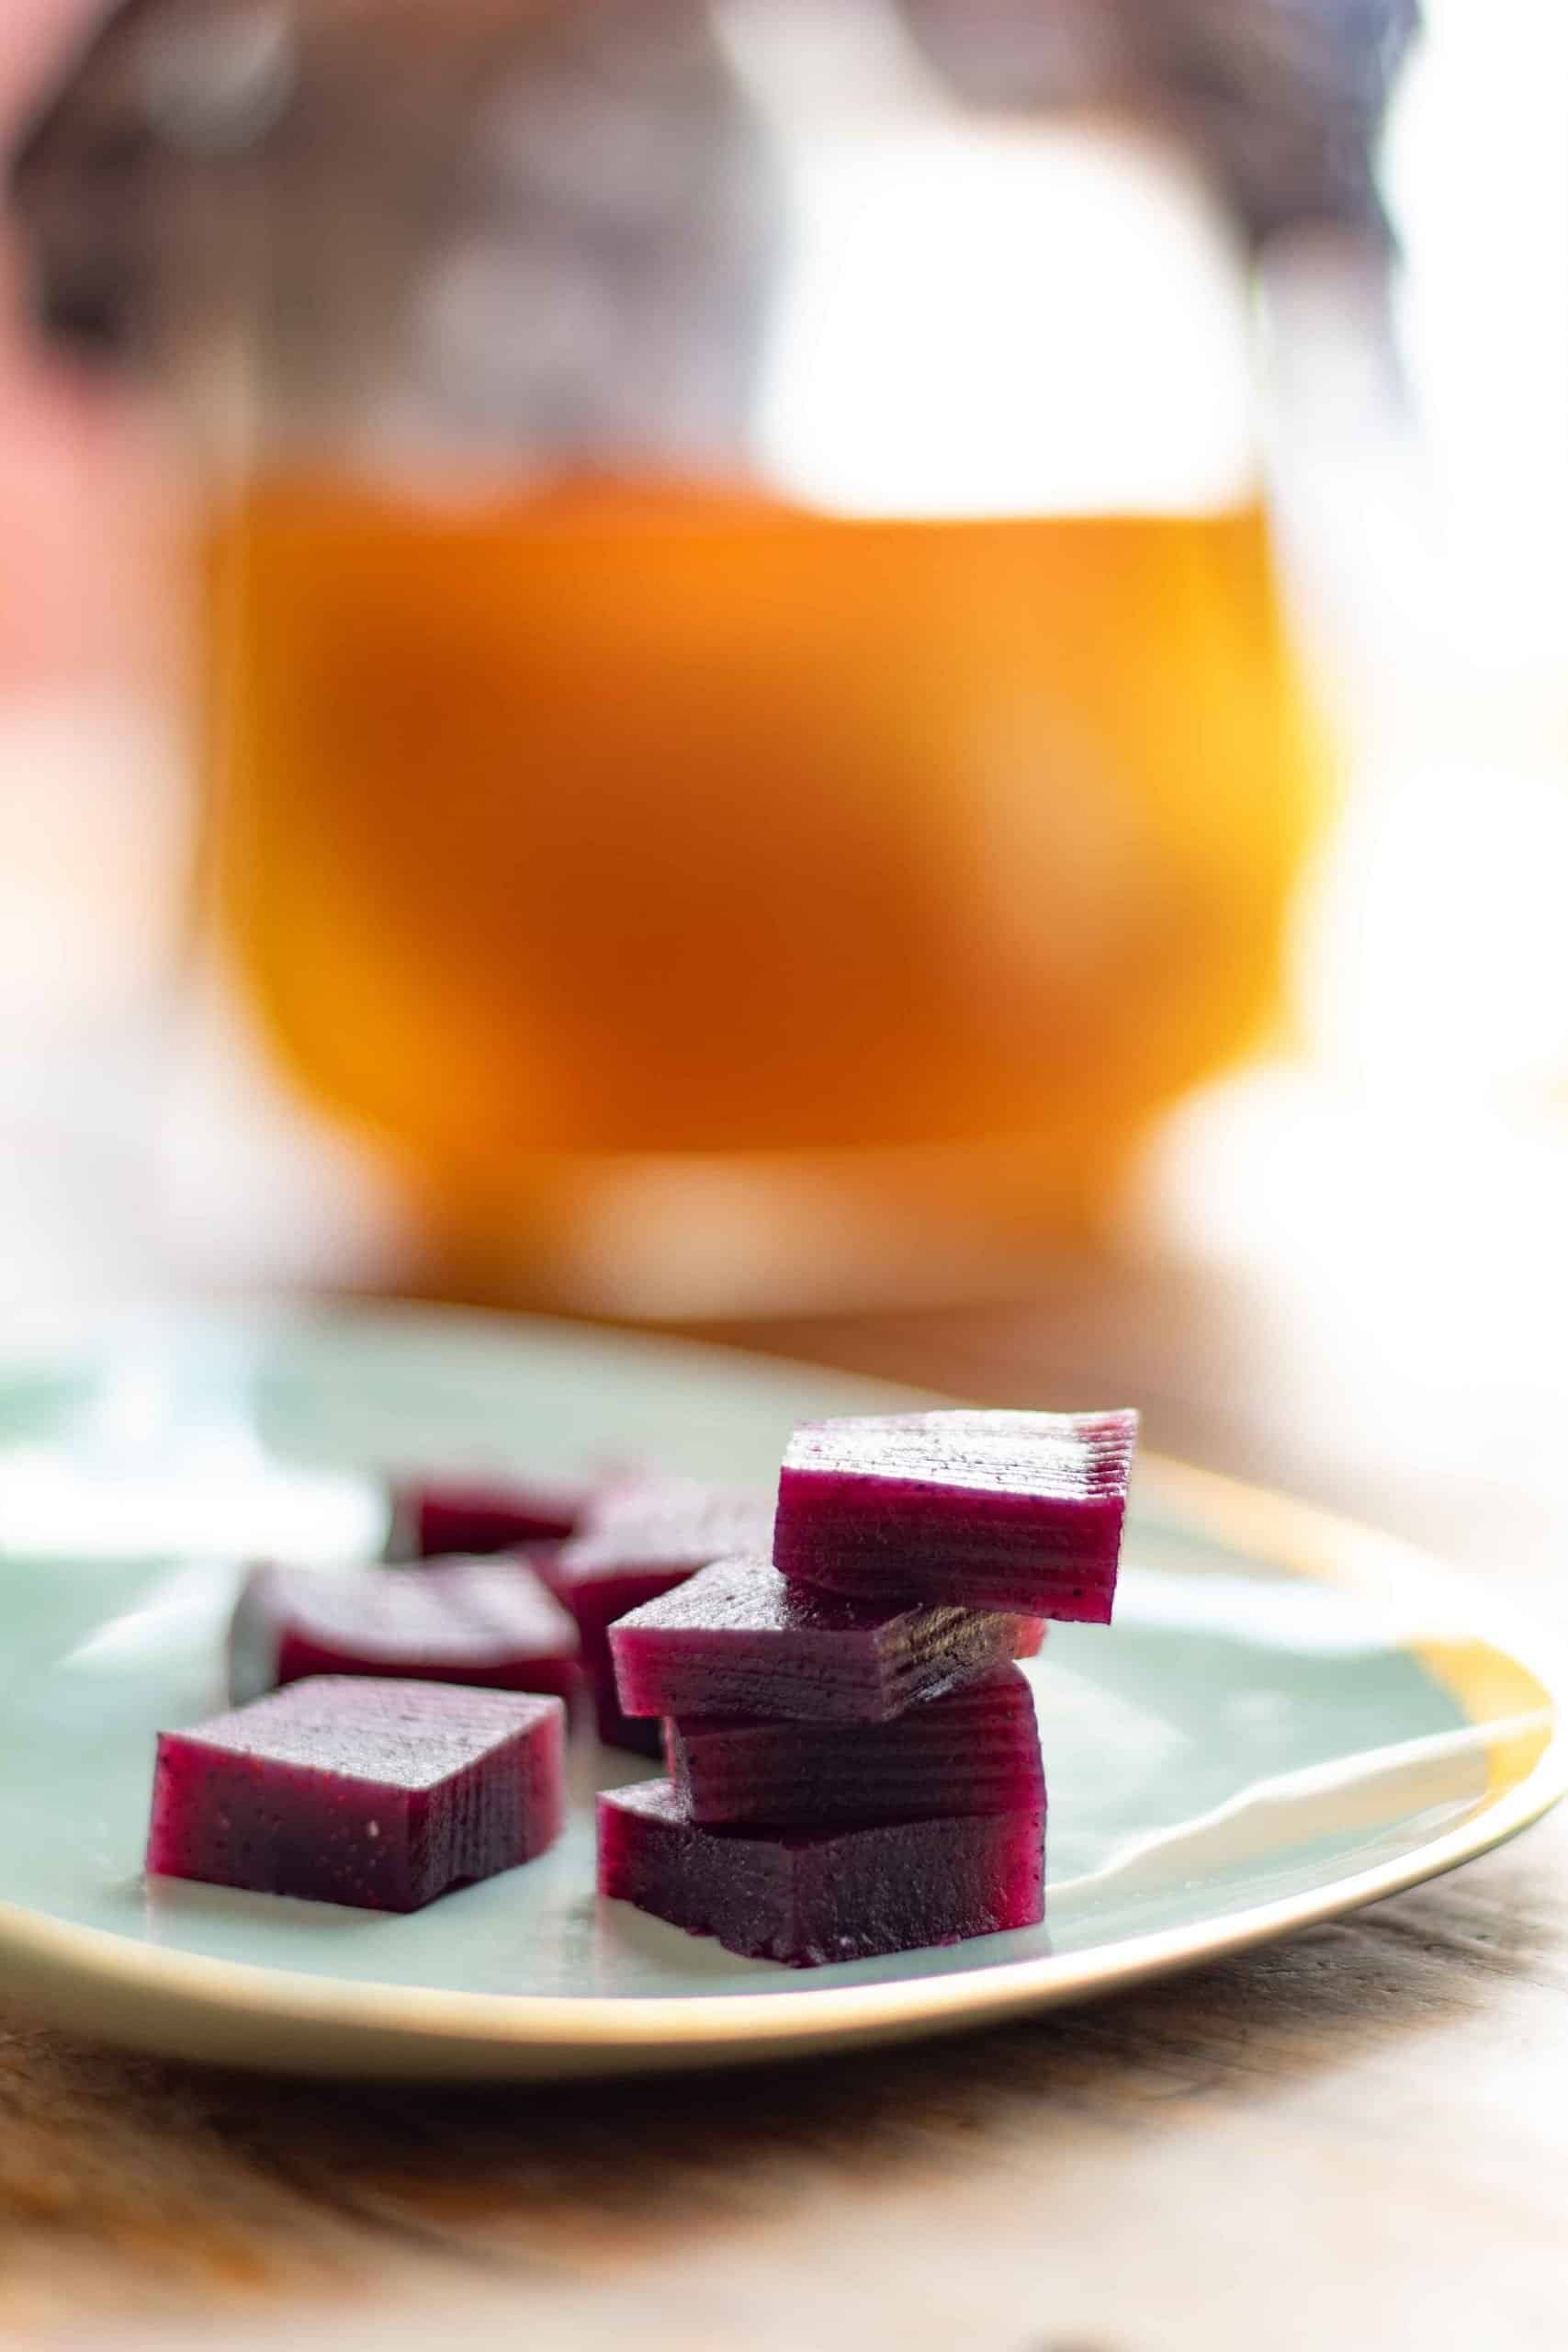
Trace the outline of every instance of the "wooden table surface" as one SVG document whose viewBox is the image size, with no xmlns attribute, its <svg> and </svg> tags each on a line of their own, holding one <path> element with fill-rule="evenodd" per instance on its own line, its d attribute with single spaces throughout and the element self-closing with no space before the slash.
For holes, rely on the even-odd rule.
<svg viewBox="0 0 1568 2352">
<path fill-rule="evenodd" d="M 0 2018 L 0 2332 L 7 2341 L 358 2346 L 427 2344 L 637 2346 L 639 2352 L 863 2345 L 1029 2352 L 1220 2352 L 1415 2344 L 1494 2352 L 1568 2342 L 1568 1812 L 1447 1880 L 1279 1946 L 1123 1996 L 969 2038 L 789 2069 L 637 2085 L 482 2094 L 309 2085 L 210 2075 L 77 2044 L 17 2018 Z M 1561 1511 L 1562 1381 L 1548 1346 L 1523 1347 L 1556 1274 L 1478 1268 L 1464 1337 L 1435 1371 L 1429 1330 L 1410 1310 L 1393 1230 L 1367 1235 L 1355 1316 L 1303 1253 L 1238 1271 L 1173 1255 L 1057 1274 L 1004 1307 L 758 1330 L 752 1343 L 1001 1401 L 1133 1396 L 1146 1408 L 1152 1442 L 1434 1539 L 1553 1616 Z"/>
</svg>

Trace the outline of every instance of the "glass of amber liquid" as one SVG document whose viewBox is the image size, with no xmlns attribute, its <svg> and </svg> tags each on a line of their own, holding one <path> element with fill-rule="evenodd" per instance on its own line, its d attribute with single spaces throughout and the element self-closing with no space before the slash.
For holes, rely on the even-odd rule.
<svg viewBox="0 0 1568 2352">
<path fill-rule="evenodd" d="M 325 53 L 294 61 L 303 88 L 337 87 L 339 126 L 304 207 L 271 195 L 247 329 L 245 430 L 202 528 L 209 887 L 240 983 L 276 1057 L 310 1098 L 381 1153 L 417 1205 L 434 1258 L 468 1290 L 672 1317 L 950 1293 L 990 1283 L 1023 1250 L 1101 1230 L 1132 1153 L 1159 1108 L 1254 1037 L 1274 1007 L 1288 897 L 1319 803 L 1320 775 L 1288 641 L 1258 469 L 1246 273 L 1221 209 L 1180 155 L 1045 111 L 970 103 L 895 8 L 661 6 L 517 9 L 466 76 L 434 71 L 429 44 L 387 37 L 372 78 Z M 389 199 L 373 202 L 363 157 L 405 157 Z"/>
</svg>

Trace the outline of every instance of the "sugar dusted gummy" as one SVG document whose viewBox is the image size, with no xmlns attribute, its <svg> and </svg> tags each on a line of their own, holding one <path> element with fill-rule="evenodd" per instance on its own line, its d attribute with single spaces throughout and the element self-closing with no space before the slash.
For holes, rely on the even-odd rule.
<svg viewBox="0 0 1568 2352">
<path fill-rule="evenodd" d="M 748 1521 L 772 1510 L 768 1497 L 761 1492 L 677 1474 L 640 1469 L 607 1480 L 594 1490 L 585 1508 L 578 1532 L 584 1536 L 631 1526 L 649 1527 L 702 1526 L 740 1516 Z"/>
<path fill-rule="evenodd" d="M 266 1566 L 250 1571 L 234 1611 L 230 1632 L 230 1693 L 237 1702 L 315 1674 L 355 1674 L 445 1681 L 568 1697 L 577 1680 L 579 1640 L 574 1622 L 534 1571 L 522 1564 L 487 1559 L 433 1563 L 415 1574 L 391 1574 L 380 1567 L 325 1572 Z"/>
<path fill-rule="evenodd" d="M 788 1578 L 844 1596 L 904 1595 L 1089 1623 L 1111 1622 L 1137 1415 L 1130 1411 L 1082 1415 L 955 1410 L 809 1422 L 795 1429 L 781 1473 L 773 1557 Z"/>
<path fill-rule="evenodd" d="M 844 1724 L 877 1724 L 954 1689 L 1037 1645 L 1037 1624 L 1031 1619 L 939 1603 L 846 1600 L 788 1585 L 762 1558 L 717 1563 L 674 1590 L 620 1619 L 608 1634 L 621 1705 L 628 1716 L 734 1715 Z"/>
<path fill-rule="evenodd" d="M 888 1723 L 841 1725 L 694 1718 L 665 1724 L 666 1752 L 671 1781 L 694 1824 L 823 1826 L 846 1823 L 881 1823 L 953 1814 L 1038 1810 L 1043 1805 L 1043 1776 L 1032 1695 L 1025 1677 L 1011 1665 L 965 1689 L 913 1708 Z"/>
<path fill-rule="evenodd" d="M 390 1912 L 412 1912 L 448 1891 L 526 1862 L 554 1842 L 562 1823 L 564 1706 L 559 1699 L 416 1682 L 318 1677 L 193 1727 L 159 1735 L 146 1864 L 148 1872 Z"/>
<path fill-rule="evenodd" d="M 823 1831 L 709 1829 L 695 1825 L 667 1780 L 607 1792 L 599 1798 L 599 1887 L 602 1896 L 623 1900 L 694 1934 L 711 1936 L 736 1953 L 805 1967 L 942 1944 L 1037 1923 L 1043 1912 L 1043 1808 Z"/>
<path fill-rule="evenodd" d="M 660 1752 L 657 1726 L 629 1720 L 618 1704 L 609 1644 L 609 1627 L 629 1611 L 670 1592 L 720 1556 L 749 1545 L 764 1549 L 771 1539 L 771 1507 L 766 1498 L 747 1490 L 705 1485 L 694 1480 L 660 1481 L 606 1496 L 598 1521 L 558 1555 L 549 1571 L 551 1585 L 578 1623 L 583 1665 L 593 1689 L 600 1736 L 604 1743 L 655 1758 Z"/>
<path fill-rule="evenodd" d="M 772 1509 L 766 1498 L 749 1490 L 710 1487 L 693 1481 L 673 1481 L 610 1495 L 599 1517 L 555 1557 L 551 1578 L 582 1629 L 602 1631 L 626 1609 L 669 1590 L 714 1561 L 749 1548 L 765 1550 L 772 1534 Z"/>
<path fill-rule="evenodd" d="M 415 1479 L 395 1481 L 391 1490 L 391 1534 L 388 1548 L 391 1556 L 419 1560 L 451 1555 L 484 1555 L 513 1550 L 529 1544 L 568 1540 L 575 1533 L 597 1489 L 586 1482 L 517 1481 L 496 1478 Z"/>
</svg>

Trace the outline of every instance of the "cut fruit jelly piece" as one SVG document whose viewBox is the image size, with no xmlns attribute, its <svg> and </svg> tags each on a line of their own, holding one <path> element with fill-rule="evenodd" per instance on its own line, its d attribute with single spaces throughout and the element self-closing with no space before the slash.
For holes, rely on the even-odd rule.
<svg viewBox="0 0 1568 2352">
<path fill-rule="evenodd" d="M 914 1708 L 888 1723 L 828 1725 L 692 1718 L 664 1724 L 670 1780 L 694 1822 L 703 1826 L 736 1824 L 816 1827 L 842 1823 L 885 1823 L 953 1814 L 1039 1810 L 1043 1804 L 1043 1775 L 1032 1694 L 1026 1678 L 1010 1666 L 980 1682 Z"/>
<path fill-rule="evenodd" d="M 718 1559 L 753 1549 L 765 1552 L 771 1540 L 773 1511 L 768 1498 L 750 1490 L 708 1486 L 689 1479 L 608 1491 L 587 1529 L 556 1555 L 551 1578 L 585 1634 L 585 1645 L 626 1609 L 656 1597 Z"/>
<path fill-rule="evenodd" d="M 914 1595 L 1058 1619 L 1110 1623 L 1138 1415 L 1130 1410 L 1086 1415 L 954 1410 L 806 1423 L 792 1434 L 782 1469 L 773 1544 L 774 1564 L 790 1578 L 844 1595 Z"/>
<path fill-rule="evenodd" d="M 620 1705 L 629 1716 L 728 1716 L 847 1724 L 880 1724 L 978 1678 L 1036 1643 L 1034 1620 L 944 1604 L 843 1600 L 788 1584 L 763 1558 L 720 1562 L 623 1619 L 609 1632 Z"/>
<path fill-rule="evenodd" d="M 578 1682 L 579 1637 L 572 1619 L 531 1567 L 488 1558 L 432 1563 L 418 1574 L 392 1575 L 379 1567 L 325 1572 L 266 1566 L 250 1571 L 231 1621 L 230 1697 L 240 1702 L 314 1674 L 356 1674 L 432 1680 L 567 1696 Z"/>
<path fill-rule="evenodd" d="M 1043 1914 L 1043 1808 L 838 1829 L 823 1833 L 706 1828 L 694 1824 L 668 1781 L 652 1781 L 599 1797 L 599 1890 L 694 1934 L 713 1936 L 731 1952 L 805 1966 L 854 1960 L 1034 1925 Z"/>
<path fill-rule="evenodd" d="M 394 1481 L 391 1489 L 391 1529 L 387 1546 L 388 1558 L 397 1560 L 497 1554 L 537 1542 L 565 1541 L 576 1532 L 598 1487 L 586 1482 L 512 1481 L 496 1478 L 412 1479 Z"/>
<path fill-rule="evenodd" d="M 578 1532 L 585 1536 L 619 1527 L 705 1523 L 738 1513 L 749 1516 L 772 1510 L 767 1496 L 754 1490 L 717 1484 L 683 1475 L 650 1471 L 645 1468 L 603 1483 L 588 1499 Z"/>
<path fill-rule="evenodd" d="M 668 1593 L 724 1555 L 750 1546 L 765 1549 L 771 1538 L 771 1505 L 753 1492 L 681 1480 L 639 1488 L 640 1503 L 611 1510 L 604 1522 L 564 1547 L 550 1567 L 550 1585 L 572 1614 L 580 1633 L 583 1665 L 593 1688 L 601 1738 L 605 1744 L 657 1758 L 660 1750 L 657 1730 L 629 1723 L 618 1704 L 608 1639 L 609 1626 L 631 1610 Z"/>
<path fill-rule="evenodd" d="M 559 1833 L 563 1809 L 564 1705 L 559 1699 L 398 1680 L 319 1677 L 188 1729 L 159 1735 L 146 1867 L 152 1873 L 386 1911 L 412 1912 L 446 1892 L 521 1864 L 547 1849 Z"/>
</svg>

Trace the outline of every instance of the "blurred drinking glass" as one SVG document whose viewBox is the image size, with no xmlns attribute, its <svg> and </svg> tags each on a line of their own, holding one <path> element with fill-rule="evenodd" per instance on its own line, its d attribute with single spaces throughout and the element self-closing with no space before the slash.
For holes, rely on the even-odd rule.
<svg viewBox="0 0 1568 2352">
<path fill-rule="evenodd" d="M 1370 144 L 1403 19 L 1374 6 L 1053 6 L 1050 0 L 131 0 L 36 130 L 16 174 L 41 313 L 59 334 L 156 368 L 186 400 L 202 465 L 199 584 L 207 904 L 274 1052 L 317 1104 L 375 1145 L 418 1205 L 432 1250 L 465 1287 L 659 1315 L 957 1291 L 993 1280 L 1023 1247 L 1099 1231 L 1131 1150 L 1158 1108 L 1240 1048 L 1273 1012 L 1289 894 L 1324 797 L 1324 763 L 1288 642 L 1259 473 L 1252 298 L 1259 244 L 1320 224 L 1381 262 Z"/>
</svg>

